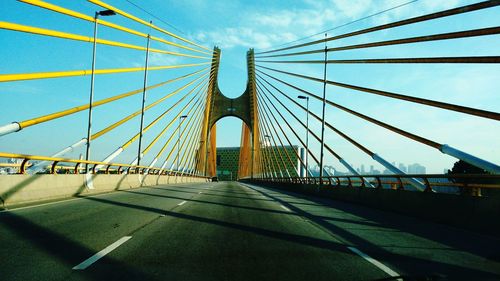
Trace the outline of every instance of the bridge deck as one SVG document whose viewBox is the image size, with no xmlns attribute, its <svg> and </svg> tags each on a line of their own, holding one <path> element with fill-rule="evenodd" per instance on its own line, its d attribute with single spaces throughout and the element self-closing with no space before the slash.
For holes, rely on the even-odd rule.
<svg viewBox="0 0 500 281">
<path fill-rule="evenodd" d="M 2 280 L 259 280 L 376 280 L 390 278 L 390 274 L 408 276 L 440 276 L 445 280 L 500 280 L 500 239 L 363 207 L 236 183 L 217 183 L 180 185 L 135 189 L 0 213 L 0 255 L 1 259 L 0 274 Z M 71 269 L 104 249 L 110 250 L 103 258 L 85 263 L 88 267 L 82 270 Z M 118 241 L 114 250 L 108 247 Z"/>
</svg>

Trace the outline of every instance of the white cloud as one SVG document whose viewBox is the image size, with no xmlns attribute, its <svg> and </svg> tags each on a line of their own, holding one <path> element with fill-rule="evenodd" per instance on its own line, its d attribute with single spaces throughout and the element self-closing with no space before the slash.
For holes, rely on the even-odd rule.
<svg viewBox="0 0 500 281">
<path fill-rule="evenodd" d="M 249 47 L 260 49 L 264 49 L 281 43 L 295 40 L 304 35 L 316 32 L 327 24 L 331 24 L 335 21 L 336 17 L 332 9 L 317 9 L 312 5 L 306 4 L 306 8 L 302 9 L 289 9 L 258 11 L 252 11 L 244 13 L 238 16 L 243 19 L 238 22 L 238 26 L 225 27 L 207 31 L 198 32 L 195 36 L 196 39 L 204 41 L 212 42 L 222 48 Z"/>
<path fill-rule="evenodd" d="M 179 61 L 180 60 L 176 57 L 170 55 L 155 53 L 151 53 L 149 59 L 149 65 L 154 66 L 161 66 L 177 64 Z"/>
<path fill-rule="evenodd" d="M 331 0 L 332 4 L 337 8 L 336 11 L 345 17 L 352 19 L 356 19 L 364 16 L 371 10 L 375 7 L 380 6 L 376 3 L 380 3 L 379 1 L 375 2 L 370 0 Z"/>
<path fill-rule="evenodd" d="M 229 15 L 234 14 L 241 20 L 237 20 L 237 25 L 201 31 L 193 35 L 197 40 L 213 43 L 222 48 L 249 47 L 264 49 L 287 42 L 293 41 L 311 34 L 315 34 L 327 29 L 364 17 L 401 4 L 406 2 L 401 0 L 386 0 L 382 1 L 360 0 L 340 0 L 320 1 L 304 0 L 300 9 L 295 6 L 282 9 L 252 10 L 245 12 L 234 13 L 234 11 L 229 11 Z M 371 24 L 379 24 L 421 14 L 457 6 L 460 0 L 441 1 L 427 0 L 422 0 L 400 8 L 395 9 L 367 20 Z"/>
</svg>

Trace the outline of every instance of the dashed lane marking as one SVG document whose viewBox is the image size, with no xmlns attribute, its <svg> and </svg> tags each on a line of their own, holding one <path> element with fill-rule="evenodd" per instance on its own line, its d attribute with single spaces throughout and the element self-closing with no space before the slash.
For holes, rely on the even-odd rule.
<svg viewBox="0 0 500 281">
<path fill-rule="evenodd" d="M 97 261 L 102 258 L 109 253 L 114 250 L 127 241 L 133 237 L 131 236 L 124 236 L 115 242 L 84 261 L 71 269 L 76 270 L 84 270 Z"/>
<path fill-rule="evenodd" d="M 361 257 L 377 267 L 392 277 L 398 277 L 401 275 L 399 274 L 380 262 L 376 260 L 354 247 L 348 247 L 349 251 L 350 250 Z M 402 281 L 404 279 L 398 278 L 393 280 L 398 280 Z"/>
<path fill-rule="evenodd" d="M 287 211 L 291 212 L 292 211 L 288 208 L 282 205 L 280 205 L 281 208 Z"/>
</svg>

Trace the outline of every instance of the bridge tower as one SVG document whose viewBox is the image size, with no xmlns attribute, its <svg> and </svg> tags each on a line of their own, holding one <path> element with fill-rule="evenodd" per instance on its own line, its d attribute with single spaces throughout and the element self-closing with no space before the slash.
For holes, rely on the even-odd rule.
<svg viewBox="0 0 500 281">
<path fill-rule="evenodd" d="M 260 145 L 259 141 L 260 137 L 258 116 L 255 71 L 254 50 L 250 49 L 247 53 L 247 61 L 248 77 L 246 89 L 243 94 L 236 98 L 228 98 L 219 89 L 217 80 L 220 61 L 221 50 L 215 46 L 213 53 L 207 97 L 204 113 L 204 118 L 201 133 L 197 159 L 199 159 L 197 167 L 199 171 L 204 171 L 204 175 L 209 176 L 216 176 L 216 122 L 225 117 L 231 116 L 236 117 L 242 120 L 241 144 L 239 161 L 238 178 L 251 178 L 260 173 L 261 169 L 260 164 Z"/>
</svg>

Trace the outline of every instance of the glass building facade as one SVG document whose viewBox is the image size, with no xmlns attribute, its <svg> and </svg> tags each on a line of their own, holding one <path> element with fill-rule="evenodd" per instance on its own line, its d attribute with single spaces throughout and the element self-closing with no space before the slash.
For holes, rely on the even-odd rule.
<svg viewBox="0 0 500 281">
<path fill-rule="evenodd" d="M 261 149 L 262 156 L 267 162 L 265 163 L 271 163 L 270 170 L 276 172 L 277 176 L 281 176 L 281 171 L 285 177 L 288 175 L 284 169 L 288 170 L 292 176 L 297 176 L 298 164 L 298 158 L 297 156 L 298 146 L 285 146 L 284 148 L 280 147 L 266 147 Z M 217 175 L 220 181 L 224 181 L 237 180 L 239 161 L 240 147 L 218 147 L 217 150 L 216 164 L 217 170 Z M 291 161 L 289 160 L 288 156 L 290 157 Z M 284 163 L 280 160 L 283 159 Z"/>
</svg>

